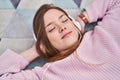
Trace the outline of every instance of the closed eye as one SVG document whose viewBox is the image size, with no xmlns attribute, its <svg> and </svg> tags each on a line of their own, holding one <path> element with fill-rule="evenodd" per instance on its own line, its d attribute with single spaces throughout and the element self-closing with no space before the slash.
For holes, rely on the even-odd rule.
<svg viewBox="0 0 120 80">
<path fill-rule="evenodd" d="M 64 23 L 68 21 L 68 19 L 66 19 L 61 22 Z"/>
<path fill-rule="evenodd" d="M 53 27 L 53 28 L 48 31 L 48 32 L 52 32 L 56 27 Z"/>
</svg>

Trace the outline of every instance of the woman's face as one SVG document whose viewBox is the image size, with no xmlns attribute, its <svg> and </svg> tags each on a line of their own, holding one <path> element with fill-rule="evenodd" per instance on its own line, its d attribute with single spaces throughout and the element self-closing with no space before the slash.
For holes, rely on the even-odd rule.
<svg viewBox="0 0 120 80">
<path fill-rule="evenodd" d="M 54 47 L 59 50 L 62 51 L 67 49 L 73 45 L 74 45 L 75 42 L 78 41 L 78 33 L 77 29 L 70 19 L 62 12 L 56 9 L 51 9 L 47 11 L 44 16 L 45 29 L 49 40 Z"/>
</svg>

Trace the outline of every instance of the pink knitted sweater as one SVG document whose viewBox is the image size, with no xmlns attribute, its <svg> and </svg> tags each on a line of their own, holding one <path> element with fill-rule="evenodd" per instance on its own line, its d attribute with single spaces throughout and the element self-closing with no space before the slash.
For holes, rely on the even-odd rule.
<svg viewBox="0 0 120 80">
<path fill-rule="evenodd" d="M 90 23 L 95 21 L 99 18 L 103 18 L 104 19 L 100 22 L 99 22 L 97 26 L 95 26 L 94 30 L 93 30 L 86 32 L 81 43 L 75 52 L 69 56 L 64 59 L 54 62 L 50 63 L 46 63 L 43 67 L 36 66 L 34 69 L 30 70 L 24 70 L 24 69 L 29 63 L 21 56 L 10 50 L 5 51 L 0 57 L 0 80 L 120 80 L 120 0 L 95 0 L 91 5 L 86 8 Z"/>
</svg>

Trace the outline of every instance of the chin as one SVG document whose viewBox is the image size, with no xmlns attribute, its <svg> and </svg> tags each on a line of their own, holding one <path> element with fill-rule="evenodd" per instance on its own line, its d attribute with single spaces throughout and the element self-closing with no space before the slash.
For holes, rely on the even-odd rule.
<svg viewBox="0 0 120 80">
<path fill-rule="evenodd" d="M 78 40 L 79 39 L 73 39 L 75 40 L 72 39 L 66 42 L 68 43 L 65 45 L 70 46 L 71 46 L 75 44 Z"/>
</svg>

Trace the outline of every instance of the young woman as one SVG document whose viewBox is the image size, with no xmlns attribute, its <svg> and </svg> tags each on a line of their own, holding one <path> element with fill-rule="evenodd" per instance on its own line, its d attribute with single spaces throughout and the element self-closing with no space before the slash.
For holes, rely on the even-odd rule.
<svg viewBox="0 0 120 80">
<path fill-rule="evenodd" d="M 24 52 L 23 52 L 19 55 L 14 52 L 10 50 L 5 51 L 0 57 L 0 80 L 119 80 L 120 78 L 119 73 L 120 75 L 120 29 L 119 24 L 120 26 L 120 20 L 119 16 L 120 12 L 120 0 L 95 0 L 91 5 L 86 8 L 84 12 L 80 13 L 76 18 L 80 25 L 76 25 L 77 21 L 76 23 L 66 12 L 59 8 L 52 5 L 46 4 L 40 7 L 40 8 L 37 12 L 34 18 L 33 26 L 36 38 L 36 46 L 34 46 L 30 49 Z M 47 63 L 42 67 L 36 66 L 34 69 L 30 70 L 24 70 L 27 65 L 38 56 L 40 56 L 46 59 Z M 89 23 L 97 21 L 100 18 L 102 18 L 102 21 L 98 22 L 94 29 L 85 33 L 84 30 L 85 24 L 89 22 Z"/>
</svg>

